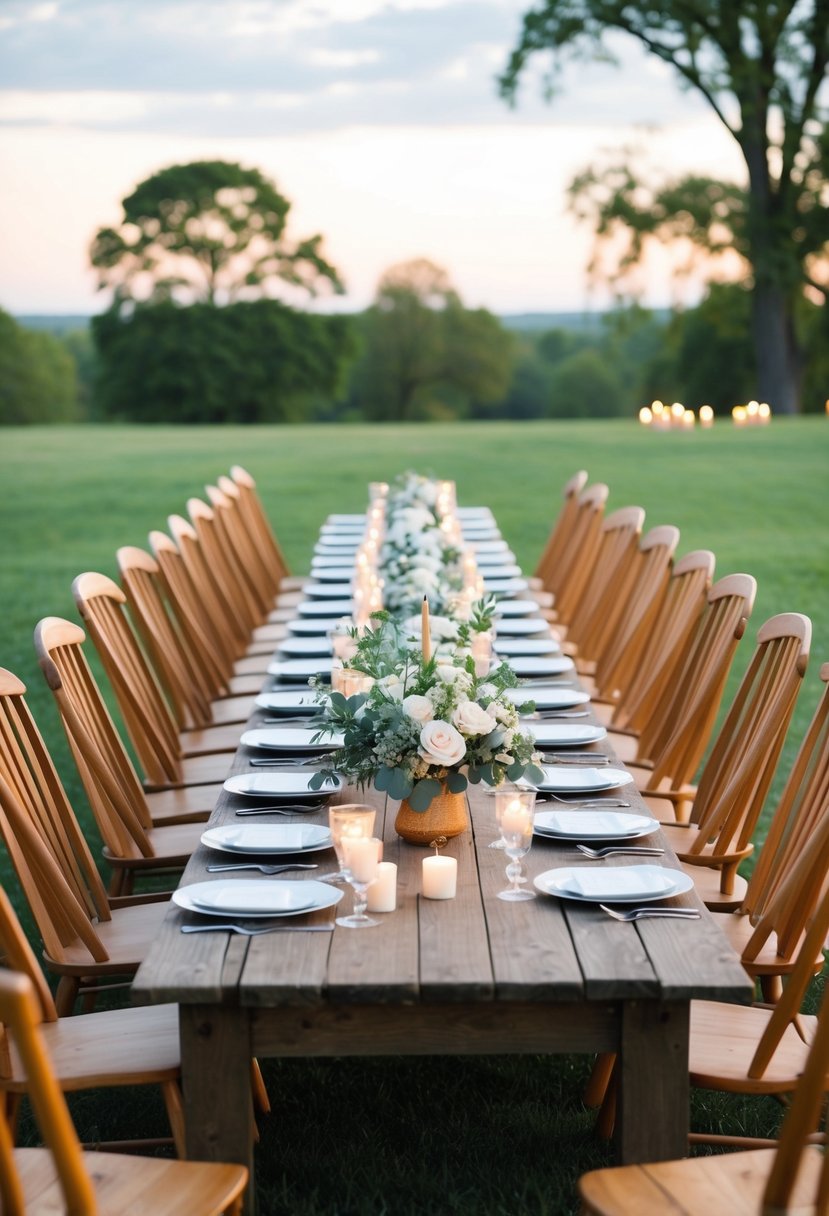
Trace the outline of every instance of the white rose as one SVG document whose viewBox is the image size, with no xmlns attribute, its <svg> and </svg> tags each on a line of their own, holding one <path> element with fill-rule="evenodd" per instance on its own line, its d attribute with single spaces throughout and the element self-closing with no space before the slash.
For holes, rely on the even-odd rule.
<svg viewBox="0 0 829 1216">
<path fill-rule="evenodd" d="M 436 673 L 439 679 L 445 684 L 455 684 L 465 673 L 462 668 L 451 665 L 442 665 L 437 666 Z"/>
<path fill-rule="evenodd" d="M 426 723 L 421 730 L 420 740 L 421 746 L 420 751 L 422 756 L 431 763 L 448 767 L 455 765 L 462 759 L 466 752 L 466 744 L 462 735 L 450 723 L 437 719 Z"/>
<path fill-rule="evenodd" d="M 404 699 L 401 706 L 408 716 L 420 723 L 425 723 L 433 719 L 434 710 L 431 702 L 427 697 L 415 694 L 411 694 Z"/>
<path fill-rule="evenodd" d="M 405 689 L 404 684 L 397 674 L 391 674 L 381 678 L 377 681 L 377 685 L 390 697 L 394 700 L 402 701 L 405 694 Z"/>
<path fill-rule="evenodd" d="M 476 701 L 465 701 L 458 705 L 453 712 L 452 719 L 453 723 L 463 735 L 485 736 L 495 729 L 497 724 L 495 719 L 482 707 Z"/>
<path fill-rule="evenodd" d="M 479 686 L 478 691 L 479 696 L 487 698 L 497 697 L 498 691 L 495 685 L 488 683 L 486 683 Z"/>
</svg>

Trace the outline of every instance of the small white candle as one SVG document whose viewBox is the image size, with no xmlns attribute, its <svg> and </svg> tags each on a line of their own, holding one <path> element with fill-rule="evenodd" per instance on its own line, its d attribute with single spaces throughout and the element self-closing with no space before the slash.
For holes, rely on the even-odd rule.
<svg viewBox="0 0 829 1216">
<path fill-rule="evenodd" d="M 457 860 L 452 857 L 435 855 L 424 858 L 422 865 L 422 893 L 427 898 L 440 900 L 454 898 L 456 894 L 457 880 Z"/>
<path fill-rule="evenodd" d="M 532 820 L 532 810 L 517 799 L 507 804 L 501 813 L 501 826 L 503 834 L 522 834 L 526 832 Z"/>
<path fill-rule="evenodd" d="M 355 880 L 359 883 L 371 883 L 377 874 L 382 847 L 382 843 L 378 838 L 368 837 L 349 837 L 343 836 L 342 843 L 345 863 Z"/>
<path fill-rule="evenodd" d="M 390 862 L 381 862 L 378 867 L 376 879 L 369 885 L 367 909 L 370 912 L 390 912 L 396 910 L 397 876 L 397 864 Z"/>
</svg>

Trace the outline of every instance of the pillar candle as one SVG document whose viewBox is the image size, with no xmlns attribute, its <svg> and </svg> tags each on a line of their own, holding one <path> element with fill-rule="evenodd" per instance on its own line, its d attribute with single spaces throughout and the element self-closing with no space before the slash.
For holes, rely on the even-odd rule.
<svg viewBox="0 0 829 1216">
<path fill-rule="evenodd" d="M 422 643 L 421 647 L 423 655 L 424 661 L 428 662 L 431 658 L 431 645 L 428 598 L 424 595 L 422 607 L 421 637 Z"/>
<path fill-rule="evenodd" d="M 377 876 L 369 887 L 367 908 L 368 912 L 390 912 L 395 910 L 396 906 L 397 880 L 397 867 L 395 863 L 389 862 L 381 862 L 378 867 Z"/>
<path fill-rule="evenodd" d="M 382 843 L 379 839 L 371 837 L 344 837 L 341 842 L 343 848 L 345 863 L 355 880 L 359 883 L 371 883 L 377 874 L 379 860 L 382 849 Z"/>
<path fill-rule="evenodd" d="M 436 855 L 424 858 L 422 865 L 422 893 L 426 898 L 435 899 L 452 899 L 456 896 L 457 876 L 457 862 L 456 858 Z"/>
</svg>

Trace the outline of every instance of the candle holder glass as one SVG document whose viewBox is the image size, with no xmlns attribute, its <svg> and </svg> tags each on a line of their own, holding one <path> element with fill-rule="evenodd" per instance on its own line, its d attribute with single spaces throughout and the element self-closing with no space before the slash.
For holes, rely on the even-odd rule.
<svg viewBox="0 0 829 1216">
<path fill-rule="evenodd" d="M 326 881 L 349 881 L 343 842 L 344 838 L 372 837 L 376 814 L 375 808 L 364 804 L 342 804 L 329 807 L 329 827 L 339 869 L 330 875 L 324 876 Z"/>
<path fill-rule="evenodd" d="M 512 790 L 503 792 L 503 801 L 500 819 L 503 848 L 510 860 L 506 868 L 506 876 L 510 883 L 509 887 L 498 893 L 498 898 L 511 902 L 528 900 L 536 898 L 534 891 L 522 888 L 521 884 L 526 883 L 521 860 L 529 851 L 532 843 L 535 796 L 535 790 Z"/>
<path fill-rule="evenodd" d="M 366 914 L 369 886 L 376 879 L 382 850 L 382 841 L 373 837 L 347 837 L 342 840 L 344 852 L 346 878 L 354 890 L 353 912 L 348 915 L 336 918 L 336 924 L 341 927 L 358 929 L 377 926 L 380 922 Z"/>
</svg>

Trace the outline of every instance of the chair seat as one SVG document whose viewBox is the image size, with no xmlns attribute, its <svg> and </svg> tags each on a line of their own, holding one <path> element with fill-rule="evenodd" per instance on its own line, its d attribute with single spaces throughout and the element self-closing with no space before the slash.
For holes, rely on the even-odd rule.
<svg viewBox="0 0 829 1216">
<path fill-rule="evenodd" d="M 93 960 L 86 946 L 78 939 L 66 946 L 61 960 L 52 959 L 45 950 L 44 957 L 50 969 L 58 973 L 84 976 L 88 974 L 105 975 L 126 975 L 133 974 L 157 938 L 160 925 L 167 915 L 171 905 L 168 900 L 115 907 L 111 921 L 95 921 L 95 930 L 109 958 L 100 963 Z"/>
<path fill-rule="evenodd" d="M 263 682 L 262 674 L 247 674 L 237 675 L 233 674 L 228 681 L 228 696 L 234 699 L 245 696 L 253 697 L 261 691 Z M 226 700 L 226 696 L 219 699 Z"/>
<path fill-rule="evenodd" d="M 270 652 L 266 654 L 247 655 L 234 662 L 233 668 L 235 676 L 246 676 L 255 675 L 262 679 L 267 673 L 269 665 L 273 660 L 273 653 L 275 645 Z"/>
<path fill-rule="evenodd" d="M 692 1085 L 719 1090 L 752 1094 L 775 1093 L 793 1090 L 806 1064 L 809 1047 L 801 1038 L 793 1024 L 787 1026 L 772 1058 L 762 1077 L 755 1079 L 748 1078 L 748 1070 L 760 1039 L 772 1015 L 771 1010 L 754 1006 L 740 1006 L 717 1002 L 692 1001 L 689 1055 L 689 1072 Z M 800 1023 L 809 1041 L 813 1038 L 817 1020 L 813 1015 L 801 1015 Z"/>
<path fill-rule="evenodd" d="M 84 1165 L 93 1179 L 98 1205 L 97 1216 L 182 1216 L 219 1216 L 243 1189 L 247 1180 L 247 1170 L 241 1166 L 212 1163 L 179 1161 L 87 1151 L 83 1156 Z M 63 1212 L 65 1205 L 49 1150 L 36 1149 L 15 1149 L 14 1160 L 20 1174 L 27 1212 Z"/>
<path fill-rule="evenodd" d="M 638 738 L 621 734 L 617 734 L 608 729 L 608 742 L 621 762 L 629 764 L 635 760 L 638 749 Z M 606 707 L 612 713 L 611 707 Z M 603 719 L 597 714 L 601 722 Z"/>
<path fill-rule="evenodd" d="M 183 867 L 199 844 L 204 827 L 202 822 L 181 823 L 150 828 L 146 834 L 153 849 L 153 855 L 149 857 L 143 856 L 134 845 L 133 852 L 126 856 L 114 856 L 106 846 L 102 851 L 109 864 L 116 866 L 126 866 L 133 870 L 150 869 L 157 869 L 162 866 Z"/>
<path fill-rule="evenodd" d="M 230 696 L 212 701 L 210 706 L 213 725 L 238 724 L 245 724 L 256 707 L 254 695 L 246 694 L 238 696 Z"/>
<path fill-rule="evenodd" d="M 146 801 L 154 826 L 164 826 L 169 824 L 203 822 L 210 817 L 223 786 L 220 783 L 205 785 L 146 792 Z"/>
<path fill-rule="evenodd" d="M 180 779 L 160 786 L 147 779 L 144 783 L 145 789 L 149 791 L 182 786 L 196 786 L 221 784 L 229 774 L 233 756 L 232 752 L 185 758 L 180 761 Z"/>
<path fill-rule="evenodd" d="M 179 736 L 182 752 L 185 757 L 192 757 L 217 753 L 235 753 L 243 727 L 239 722 L 220 725 L 212 725 L 199 729 L 188 729 L 181 732 Z"/>
<path fill-rule="evenodd" d="M 673 824 L 663 824 L 662 829 L 663 834 L 679 858 L 683 869 L 692 879 L 697 893 L 711 911 L 728 912 L 735 911 L 742 903 L 746 893 L 747 881 L 738 874 L 733 876 L 733 892 L 726 894 L 720 890 L 721 880 L 721 869 L 692 861 L 687 859 L 690 845 L 697 833 L 696 828 Z"/>
<path fill-rule="evenodd" d="M 736 951 L 741 957 L 745 968 L 752 976 L 779 975 L 788 975 L 794 966 L 805 937 L 805 930 L 801 935 L 793 950 L 790 958 L 782 956 L 777 951 L 777 934 L 772 932 L 754 960 L 747 961 L 742 955 L 755 929 L 748 916 L 728 914 L 720 916 L 717 922 Z M 822 949 L 815 961 L 815 973 L 819 974 L 825 961 Z"/>
<path fill-rule="evenodd" d="M 757 1216 L 762 1207 L 762 1196 L 775 1156 L 775 1149 L 761 1149 L 644 1165 L 634 1165 L 593 1171 L 583 1176 L 578 1188 L 588 1212 L 600 1216 L 696 1216 Z M 813 1146 L 807 1149 L 792 1197 L 790 1211 L 812 1212 L 822 1161 L 821 1151 Z"/>
<path fill-rule="evenodd" d="M 177 1005 L 169 1004 L 121 1008 L 88 1013 L 41 1024 L 41 1030 L 53 1068 L 63 1090 L 68 1091 L 113 1085 L 148 1084 L 177 1079 L 180 1068 L 180 1054 Z M 28 1082 L 14 1042 L 10 1037 L 10 1075 L 0 1079 L 0 1089 L 16 1092 L 25 1092 Z"/>
</svg>

